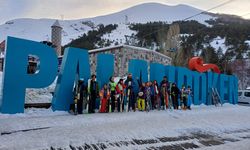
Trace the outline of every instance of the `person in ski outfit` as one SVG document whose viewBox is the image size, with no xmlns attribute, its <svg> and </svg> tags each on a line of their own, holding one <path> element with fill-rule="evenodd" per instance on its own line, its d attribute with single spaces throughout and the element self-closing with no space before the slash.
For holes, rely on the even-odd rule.
<svg viewBox="0 0 250 150">
<path fill-rule="evenodd" d="M 109 88 L 111 92 L 111 112 L 114 112 L 115 108 L 116 94 L 116 83 L 114 81 L 114 77 L 112 77 L 114 76 L 110 77 L 109 86 Z"/>
<path fill-rule="evenodd" d="M 151 92 L 151 110 L 153 110 L 155 106 L 154 99 L 154 87 L 152 82 L 150 80 L 149 85 L 149 86 L 151 90 L 150 94 Z"/>
<path fill-rule="evenodd" d="M 89 105 L 88 112 L 91 113 L 95 113 L 96 102 L 96 98 L 99 96 L 99 92 L 98 83 L 96 80 L 96 75 L 92 75 L 91 78 L 90 85 L 88 85 L 88 92 L 90 97 L 89 100 Z"/>
<path fill-rule="evenodd" d="M 160 84 L 160 91 L 162 91 L 163 88 L 167 90 L 168 90 L 169 85 L 168 81 L 167 76 L 164 76 L 163 79 Z M 164 106 L 165 102 L 164 104 L 165 98 L 165 92 L 161 92 L 160 93 L 161 102 L 160 100 L 160 106 L 164 108 Z M 163 87 L 164 86 L 166 87 Z"/>
<path fill-rule="evenodd" d="M 160 98 L 164 99 L 160 101 L 162 102 L 163 100 L 163 108 L 161 109 L 164 109 L 164 107 L 168 108 L 168 94 L 167 83 L 166 82 L 162 84 L 161 89 L 161 95 L 162 97 Z"/>
<path fill-rule="evenodd" d="M 153 85 L 153 98 L 154 96 L 153 101 L 153 107 L 156 108 L 160 109 L 160 97 L 159 99 L 160 95 L 159 88 L 158 84 L 156 80 L 154 80 Z M 156 106 L 157 104 L 157 108 Z"/>
<path fill-rule="evenodd" d="M 119 96 L 118 100 L 117 98 L 118 104 L 118 112 L 123 111 L 124 111 L 124 94 L 126 86 L 125 85 L 123 82 L 123 79 L 120 79 L 116 86 L 116 92 Z M 122 107 L 120 107 L 121 104 Z"/>
<path fill-rule="evenodd" d="M 152 110 L 151 95 L 152 97 L 151 90 L 150 82 L 148 82 L 146 83 L 145 92 L 145 99 L 147 111 Z"/>
<path fill-rule="evenodd" d="M 82 114 L 83 110 L 83 101 L 86 91 L 86 87 L 84 83 L 84 79 L 82 77 L 78 82 L 79 91 L 78 91 L 80 94 L 80 99 L 78 100 L 77 107 L 78 114 Z"/>
<path fill-rule="evenodd" d="M 171 109 L 173 108 L 173 103 L 172 99 L 171 94 L 172 83 L 170 81 L 169 83 L 169 88 L 167 92 L 168 94 L 168 108 Z"/>
<path fill-rule="evenodd" d="M 74 88 L 73 92 L 74 96 L 74 104 L 73 102 L 70 106 L 70 111 L 74 112 L 75 115 L 80 114 L 82 114 L 83 108 L 83 97 L 84 87 L 83 80 L 82 78 L 80 79 L 74 84 Z"/>
<path fill-rule="evenodd" d="M 188 95 L 188 91 L 185 87 L 185 85 L 183 85 L 181 91 L 181 97 L 182 103 L 181 104 L 182 109 L 186 110 L 187 108 L 187 103 Z M 182 105 L 183 103 L 184 105 L 183 107 Z"/>
<path fill-rule="evenodd" d="M 126 90 L 127 104 L 128 102 L 127 106 L 128 104 L 128 111 L 130 111 L 131 106 L 132 108 L 135 112 L 135 100 L 134 96 L 135 98 L 134 93 L 135 87 L 135 83 L 132 77 L 132 74 L 129 74 L 125 82 Z"/>
<path fill-rule="evenodd" d="M 145 83 L 142 83 L 140 88 L 139 89 L 138 98 L 137 105 L 138 103 L 137 107 L 138 105 L 138 110 L 140 111 L 144 111 L 145 109 Z"/>
<path fill-rule="evenodd" d="M 174 109 L 178 109 L 178 99 L 179 91 L 180 91 L 178 87 L 177 87 L 175 83 L 173 83 L 172 86 L 170 93 L 171 92 L 172 103 L 174 107 Z"/>
<path fill-rule="evenodd" d="M 101 103 L 101 107 L 99 112 L 102 113 L 107 113 L 108 111 L 108 107 L 109 109 L 108 103 L 110 96 L 110 92 L 108 88 L 107 84 L 104 84 L 104 86 L 100 92 L 99 95 L 100 95 Z"/>
<path fill-rule="evenodd" d="M 192 96 L 192 90 L 190 86 L 188 86 L 187 93 L 188 93 L 187 104 L 187 109 L 191 110 L 191 106 L 192 102 L 191 98 Z"/>
</svg>

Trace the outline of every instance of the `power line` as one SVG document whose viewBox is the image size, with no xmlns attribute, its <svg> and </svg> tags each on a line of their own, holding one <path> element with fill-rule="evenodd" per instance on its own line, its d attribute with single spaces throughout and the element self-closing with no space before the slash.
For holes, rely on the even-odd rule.
<svg viewBox="0 0 250 150">
<path fill-rule="evenodd" d="M 235 0 L 231 0 L 227 1 L 223 3 L 211 8 L 196 14 L 192 16 L 188 17 L 182 20 L 185 21 L 192 18 L 204 13 L 208 12 L 215 9 L 223 6 L 228 4 L 229 3 L 234 2 L 232 1 L 237 1 Z"/>
<path fill-rule="evenodd" d="M 179 20 L 181 21 L 185 21 L 192 18 L 202 14 L 204 13 L 212 10 L 223 6 L 228 4 L 234 1 L 237 1 L 235 0 L 229 0 L 225 2 L 213 7 L 201 12 L 191 16 L 183 19 L 184 20 Z M 157 30 L 153 32 L 147 34 L 141 37 L 144 38 L 148 36 L 153 34 L 154 33 L 164 30 L 164 28 Z"/>
</svg>

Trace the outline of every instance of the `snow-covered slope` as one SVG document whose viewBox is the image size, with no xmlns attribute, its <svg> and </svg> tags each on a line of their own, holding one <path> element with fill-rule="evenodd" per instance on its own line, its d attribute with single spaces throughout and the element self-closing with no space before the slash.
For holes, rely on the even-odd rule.
<svg viewBox="0 0 250 150">
<path fill-rule="evenodd" d="M 17 19 L 15 20 L 9 21 L 2 25 L 0 25 L 0 41 L 4 40 L 8 36 L 13 36 L 32 40 L 37 41 L 50 41 L 51 39 L 51 27 L 55 20 L 51 19 Z M 62 39 L 62 43 L 63 45 L 69 42 L 73 39 L 77 39 L 76 38 L 84 33 L 88 33 L 87 32 L 92 29 L 88 26 L 83 24 L 80 20 L 69 20 L 67 21 L 60 21 L 60 23 L 63 28 Z"/>
<path fill-rule="evenodd" d="M 222 38 L 218 36 L 219 37 L 214 38 L 210 43 L 210 44 L 216 51 L 217 52 L 219 50 L 221 50 L 222 53 L 225 54 L 228 48 L 225 44 L 225 40 L 227 39 L 223 38 Z"/>
<path fill-rule="evenodd" d="M 101 23 L 106 25 L 109 24 L 118 24 L 118 26 L 123 26 L 122 28 L 128 23 L 143 23 L 155 21 L 161 21 L 170 22 L 184 19 L 195 14 L 202 12 L 203 11 L 186 5 L 182 5 L 170 6 L 157 3 L 146 3 L 144 4 L 138 5 L 113 14 L 91 18 L 82 19 L 76 20 L 65 20 L 60 22 L 63 28 L 62 44 L 64 45 L 68 43 L 73 39 L 77 38 L 90 30 L 94 29 L 97 25 Z M 8 21 L 4 24 L 0 26 L 0 42 L 4 40 L 8 36 L 12 36 L 39 41 L 50 40 L 51 36 L 51 25 L 56 21 L 53 19 L 17 19 Z M 202 14 L 191 19 L 204 23 L 204 21 L 212 18 L 211 16 L 203 14 Z M 127 33 L 121 33 L 117 38 L 121 37 L 124 38 L 124 35 L 131 35 L 131 31 Z"/>
</svg>

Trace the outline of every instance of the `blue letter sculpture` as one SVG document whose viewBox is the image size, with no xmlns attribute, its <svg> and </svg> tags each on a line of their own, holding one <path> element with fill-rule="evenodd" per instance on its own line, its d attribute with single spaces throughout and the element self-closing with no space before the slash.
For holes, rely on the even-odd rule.
<svg viewBox="0 0 250 150">
<path fill-rule="evenodd" d="M 11 114 L 18 113 L 24 113 L 25 92 L 26 88 L 41 88 L 46 87 L 52 83 L 55 79 L 57 72 L 58 63 L 57 62 L 57 56 L 55 50 L 41 43 L 27 40 L 20 39 L 12 37 L 8 37 L 7 42 L 7 46 L 5 58 L 5 64 L 3 80 L 3 96 L 0 102 L 0 111 L 3 113 L 7 113 Z M 37 73 L 33 74 L 27 74 L 28 58 L 29 55 L 34 55 L 38 57 L 40 61 L 39 65 L 39 69 Z"/>
<path fill-rule="evenodd" d="M 70 104 L 73 103 L 73 90 L 74 82 L 76 78 L 76 74 L 78 74 L 79 78 L 83 78 L 85 83 L 86 83 L 90 75 L 89 58 L 88 51 L 83 49 L 73 48 L 67 48 L 65 51 L 64 57 L 62 61 L 61 71 L 60 72 L 58 76 L 57 83 L 55 90 L 55 93 L 52 100 L 52 109 L 55 110 L 62 110 L 66 111 L 70 109 Z"/>
</svg>

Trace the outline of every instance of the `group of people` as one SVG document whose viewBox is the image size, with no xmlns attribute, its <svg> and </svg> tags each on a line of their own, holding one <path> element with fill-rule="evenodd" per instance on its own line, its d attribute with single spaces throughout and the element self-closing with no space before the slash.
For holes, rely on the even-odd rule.
<svg viewBox="0 0 250 150">
<path fill-rule="evenodd" d="M 189 85 L 186 89 L 184 84 L 180 90 L 175 83 L 170 83 L 165 75 L 159 85 L 156 80 L 143 83 L 140 79 L 133 80 L 132 75 L 133 74 L 129 74 L 125 80 L 121 78 L 116 84 L 114 77 L 110 77 L 109 82 L 103 85 L 103 86 L 99 91 L 99 86 L 95 75 L 92 75 L 90 79 L 86 85 L 83 80 L 79 78 L 78 84 L 75 84 L 74 92 L 75 98 L 74 105 L 75 103 L 74 111 L 79 114 L 82 114 L 83 109 L 87 109 L 89 113 L 95 113 L 96 108 L 96 104 L 97 98 L 100 98 L 100 102 L 99 111 L 101 113 L 131 111 L 136 111 L 137 108 L 140 111 L 148 111 L 156 109 L 160 110 L 163 109 L 181 109 L 185 110 L 187 109 L 191 110 L 191 101 L 192 91 Z"/>
</svg>

